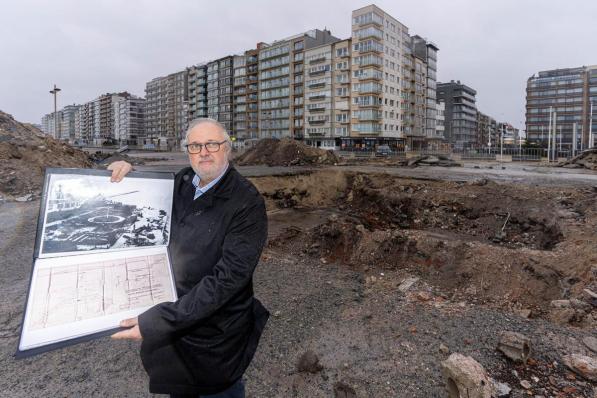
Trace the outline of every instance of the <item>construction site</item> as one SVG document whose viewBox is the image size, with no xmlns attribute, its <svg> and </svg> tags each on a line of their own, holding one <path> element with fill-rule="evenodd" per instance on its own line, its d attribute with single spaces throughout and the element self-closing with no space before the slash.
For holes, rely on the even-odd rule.
<svg viewBox="0 0 597 398">
<path fill-rule="evenodd" d="M 556 164 L 465 160 L 450 156 L 413 154 L 397 157 L 354 157 L 317 149 L 289 140 L 265 140 L 235 156 L 231 163 L 254 184 L 266 200 L 270 236 L 255 275 L 255 294 L 272 313 L 247 377 L 247 397 L 558 397 L 597 397 L 597 150 L 588 150 L 570 160 Z M 0 298 L 4 304 L 0 310 L 1 366 L 0 390 L 10 396 L 148 396 L 147 379 L 138 356 L 139 343 L 98 339 L 23 360 L 14 359 L 29 279 L 44 167 L 103 167 L 115 158 L 100 160 L 42 135 L 1 112 L 0 117 Z M 131 161 L 138 171 L 177 171 L 188 164 L 184 153 L 131 153 L 117 157 Z"/>
</svg>

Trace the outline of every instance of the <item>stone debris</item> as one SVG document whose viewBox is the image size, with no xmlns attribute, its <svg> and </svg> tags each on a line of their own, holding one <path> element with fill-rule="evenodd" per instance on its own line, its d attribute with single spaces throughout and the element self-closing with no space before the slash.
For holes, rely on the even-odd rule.
<svg viewBox="0 0 597 398">
<path fill-rule="evenodd" d="M 415 283 L 419 281 L 420 278 L 416 277 L 406 277 L 408 278 L 404 279 L 398 287 L 398 290 L 403 293 L 406 293 Z"/>
<path fill-rule="evenodd" d="M 508 384 L 500 382 L 494 381 L 495 391 L 495 396 L 498 398 L 504 398 L 510 396 L 510 394 L 512 390 Z"/>
<path fill-rule="evenodd" d="M 597 353 L 597 338 L 596 338 L 592 336 L 586 336 L 588 337 L 584 337 L 582 341 L 590 350 Z"/>
<path fill-rule="evenodd" d="M 463 397 L 472 398 L 491 398 L 495 393 L 493 381 L 488 377 L 484 368 L 476 361 L 472 358 L 458 353 L 452 353 L 448 359 L 442 362 L 442 371 L 445 380 L 448 393 L 450 398 L 459 398 Z"/>
<path fill-rule="evenodd" d="M 559 167 L 570 168 L 583 168 L 591 170 L 597 170 L 597 149 L 590 149 L 584 151 L 580 154 L 573 158 L 567 161 L 558 164 Z"/>
<path fill-rule="evenodd" d="M 592 381 L 597 382 L 597 360 L 596 358 L 578 354 L 571 354 L 563 357 L 562 360 L 565 365 L 574 372 L 588 380 Z"/>
<path fill-rule="evenodd" d="M 523 388 L 527 389 L 527 390 L 532 388 L 532 386 L 530 382 L 526 380 L 522 380 L 521 379 L 520 384 Z"/>
<path fill-rule="evenodd" d="M 531 344 L 529 338 L 520 333 L 510 331 L 506 331 L 501 334 L 497 347 L 497 349 L 510 359 L 516 362 L 526 363 L 530 355 L 531 349 Z"/>
</svg>

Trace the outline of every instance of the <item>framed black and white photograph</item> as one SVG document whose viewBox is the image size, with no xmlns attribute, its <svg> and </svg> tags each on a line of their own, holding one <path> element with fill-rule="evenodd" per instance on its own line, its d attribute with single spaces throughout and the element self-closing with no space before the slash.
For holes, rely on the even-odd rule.
<svg viewBox="0 0 597 398">
<path fill-rule="evenodd" d="M 47 169 L 41 200 L 31 277 L 16 356 L 25 357 L 117 332 L 121 320 L 136 316 L 157 304 L 178 299 L 168 251 L 171 220 L 174 177 L 172 173 L 131 172 L 119 183 L 110 182 L 110 172 L 103 170 L 71 169 Z"/>
<path fill-rule="evenodd" d="M 41 228 L 41 239 L 39 243 L 39 257 L 59 256 L 92 251 L 96 252 L 127 249 L 145 246 L 168 245 L 171 218 L 173 178 L 165 178 L 170 173 L 140 173 L 130 172 L 121 183 L 110 182 L 110 172 L 97 170 L 48 169 L 45 180 L 42 209 L 40 216 Z"/>
</svg>

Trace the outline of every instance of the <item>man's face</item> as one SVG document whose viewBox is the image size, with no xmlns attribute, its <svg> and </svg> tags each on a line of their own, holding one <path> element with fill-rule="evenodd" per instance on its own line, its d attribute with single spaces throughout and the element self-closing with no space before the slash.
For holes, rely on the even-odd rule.
<svg viewBox="0 0 597 398">
<path fill-rule="evenodd" d="M 210 152 L 203 146 L 200 153 L 192 154 L 188 154 L 191 166 L 201 180 L 201 185 L 205 185 L 219 176 L 224 170 L 228 164 L 228 157 L 229 147 L 228 143 L 222 143 L 218 152 Z M 188 136 L 188 144 L 205 144 L 209 142 L 215 142 L 219 143 L 225 140 L 221 130 L 218 126 L 208 123 L 204 123 L 193 128 Z"/>
</svg>

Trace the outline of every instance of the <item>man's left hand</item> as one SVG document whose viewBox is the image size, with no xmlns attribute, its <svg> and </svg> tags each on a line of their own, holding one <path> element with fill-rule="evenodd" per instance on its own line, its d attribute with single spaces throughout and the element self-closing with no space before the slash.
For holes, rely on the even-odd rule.
<svg viewBox="0 0 597 398">
<path fill-rule="evenodd" d="M 110 336 L 113 339 L 129 339 L 139 341 L 143 340 L 141 335 L 138 323 L 138 318 L 136 317 L 134 318 L 126 319 L 120 322 L 120 326 L 123 327 L 129 328 L 129 329 L 118 332 Z"/>
</svg>

